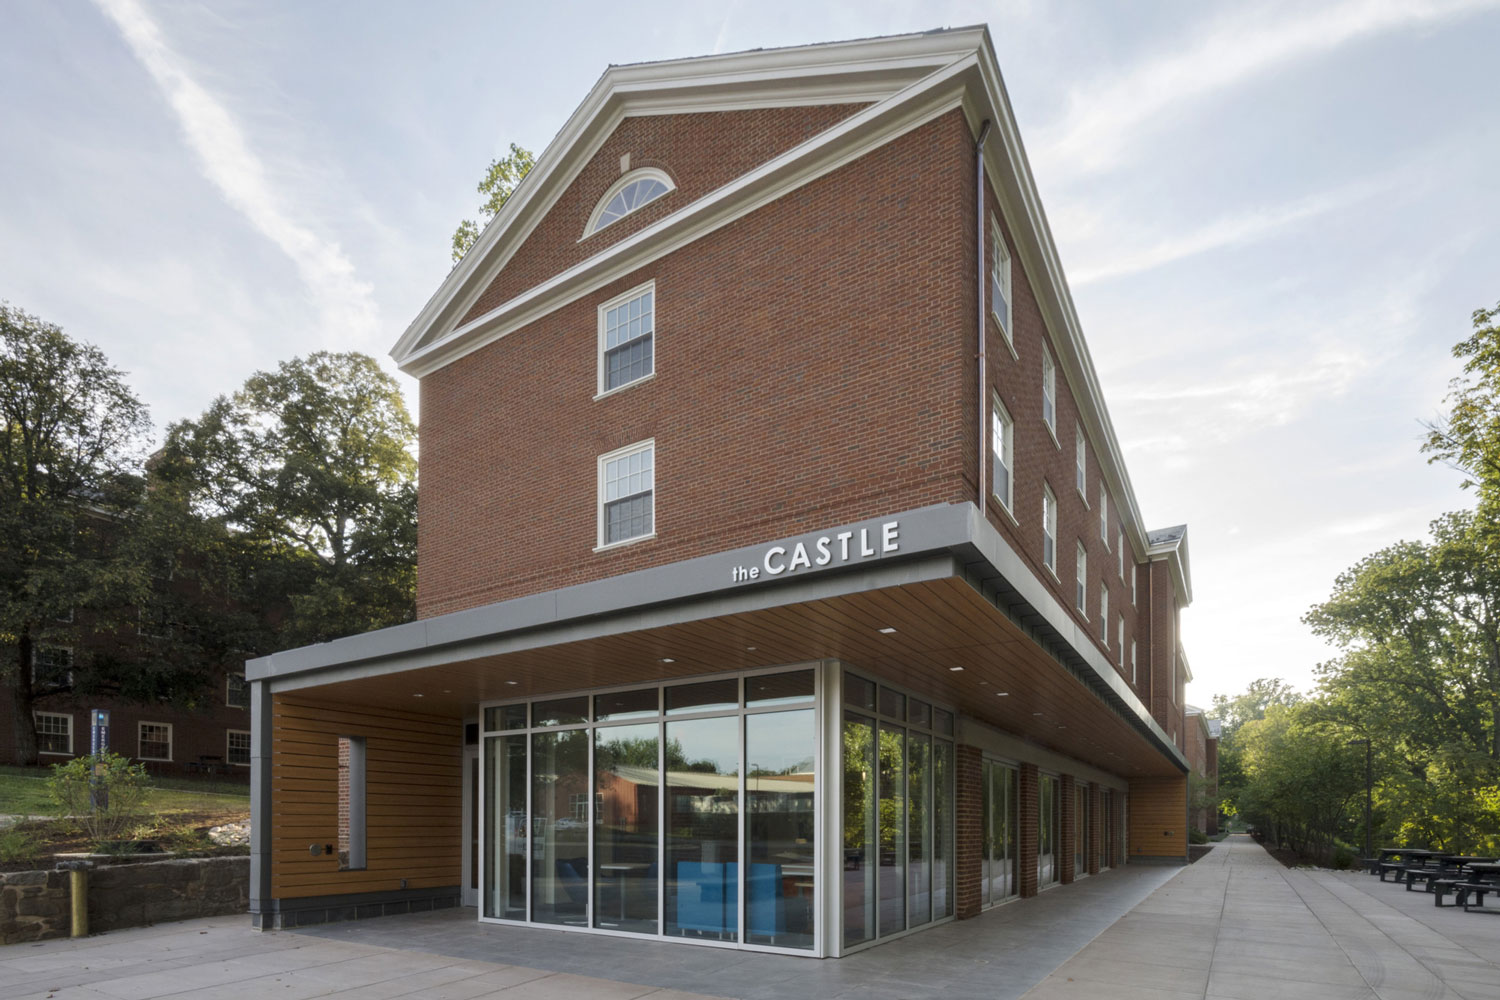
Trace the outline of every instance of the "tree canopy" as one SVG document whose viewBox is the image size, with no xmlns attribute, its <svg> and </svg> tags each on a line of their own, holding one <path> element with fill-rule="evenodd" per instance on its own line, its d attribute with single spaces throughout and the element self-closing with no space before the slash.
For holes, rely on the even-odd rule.
<svg viewBox="0 0 1500 1000">
<path fill-rule="evenodd" d="M 497 215 L 514 190 L 535 163 L 535 157 L 533 153 L 511 142 L 507 156 L 492 160 L 476 189 L 486 199 L 478 208 L 479 221 L 465 219 L 460 222 L 452 237 L 451 259 L 457 264 L 475 243 L 484 227 Z"/>
</svg>

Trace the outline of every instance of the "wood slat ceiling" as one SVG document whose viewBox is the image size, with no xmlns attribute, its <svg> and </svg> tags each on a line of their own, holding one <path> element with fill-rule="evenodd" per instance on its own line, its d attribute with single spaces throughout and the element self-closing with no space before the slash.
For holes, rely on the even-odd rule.
<svg viewBox="0 0 1500 1000">
<path fill-rule="evenodd" d="M 477 702 L 647 682 L 833 657 L 956 707 L 965 715 L 1123 777 L 1181 774 L 1177 767 L 1102 699 L 1040 649 L 965 580 L 948 578 L 649 629 L 297 690 L 298 697 L 456 718 L 472 713 Z"/>
</svg>

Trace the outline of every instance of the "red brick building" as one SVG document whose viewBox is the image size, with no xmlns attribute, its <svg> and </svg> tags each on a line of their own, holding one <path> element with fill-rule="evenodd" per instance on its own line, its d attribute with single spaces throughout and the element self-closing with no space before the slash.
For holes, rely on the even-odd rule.
<svg viewBox="0 0 1500 1000">
<path fill-rule="evenodd" d="M 1190 809 L 1190 820 L 1193 828 L 1210 836 L 1218 834 L 1219 812 L 1217 807 L 1218 745 L 1220 730 L 1219 720 L 1209 719 L 1201 708 L 1188 704 L 1185 711 L 1188 736 L 1186 754 L 1191 771 L 1198 776 L 1198 782 L 1203 790 Z"/>
<path fill-rule="evenodd" d="M 466 903 L 478 917 L 834 957 L 1127 863 L 1186 859 L 1187 791 L 1179 614 L 1192 598 L 1185 527 L 1150 530 L 1141 516 L 1029 171 L 985 28 L 609 68 L 392 352 L 422 386 L 418 622 L 252 661 L 255 750 L 252 909 L 264 927 Z M 369 847 L 363 865 L 343 863 L 345 841 Z"/>
</svg>

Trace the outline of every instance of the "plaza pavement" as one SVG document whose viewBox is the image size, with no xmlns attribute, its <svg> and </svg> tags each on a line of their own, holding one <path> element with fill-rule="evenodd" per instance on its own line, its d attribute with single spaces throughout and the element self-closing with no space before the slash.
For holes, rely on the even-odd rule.
<svg viewBox="0 0 1500 1000">
<path fill-rule="evenodd" d="M 1432 906 L 1431 896 L 1356 873 L 1286 870 L 1245 837 L 1231 837 L 1190 868 L 1124 867 L 980 916 L 912 935 L 844 959 L 824 961 L 474 922 L 472 910 L 448 910 L 274 933 L 255 932 L 244 917 L 216 918 L 121 931 L 79 941 L 63 940 L 0 948 L 0 997 L 66 1000 L 389 998 L 540 1000 L 693 1000 L 707 995 L 752 1000 L 844 998 L 848 1000 L 1082 1000 L 1181 1000 L 1186 997 L 1231 1000 L 1500 1000 L 1500 919 Z"/>
</svg>

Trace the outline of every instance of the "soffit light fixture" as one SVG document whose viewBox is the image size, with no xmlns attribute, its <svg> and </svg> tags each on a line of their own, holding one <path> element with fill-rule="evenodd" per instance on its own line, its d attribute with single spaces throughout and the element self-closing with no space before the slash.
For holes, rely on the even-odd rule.
<svg viewBox="0 0 1500 1000">
<path fill-rule="evenodd" d="M 961 666 L 954 666 L 949 668 L 950 672 L 962 672 L 965 668 Z"/>
<path fill-rule="evenodd" d="M 670 657 L 666 658 L 661 658 L 660 662 L 668 664 L 675 663 L 675 659 Z"/>
<path fill-rule="evenodd" d="M 893 627 L 884 627 L 877 630 L 882 634 L 892 634 L 897 632 L 897 629 Z"/>
</svg>

